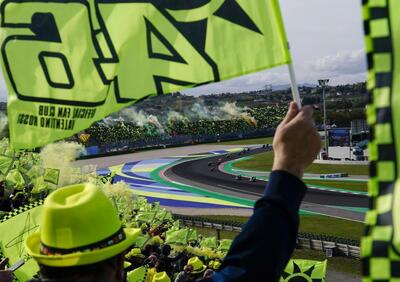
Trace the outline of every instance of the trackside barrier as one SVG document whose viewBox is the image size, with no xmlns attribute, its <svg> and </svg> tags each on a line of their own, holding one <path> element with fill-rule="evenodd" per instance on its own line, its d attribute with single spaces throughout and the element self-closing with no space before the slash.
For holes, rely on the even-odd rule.
<svg viewBox="0 0 400 282">
<path fill-rule="evenodd" d="M 297 248 L 302 248 L 325 252 L 328 257 L 333 256 L 345 256 L 353 258 L 360 259 L 360 252 L 359 241 L 339 237 L 308 233 L 299 232 L 297 239 Z M 174 219 L 179 220 L 186 226 L 191 226 L 215 229 L 217 231 L 218 239 L 220 239 L 220 231 L 224 231 L 241 232 L 243 227 L 245 224 L 241 222 L 227 221 L 223 221 L 214 219 L 210 219 L 206 217 L 187 216 L 178 214 L 173 214 Z"/>
<path fill-rule="evenodd" d="M 335 173 L 331 174 L 322 174 L 321 173 L 320 178 L 326 179 L 335 178 L 341 178 L 350 176 L 347 174 L 349 173 Z"/>
</svg>

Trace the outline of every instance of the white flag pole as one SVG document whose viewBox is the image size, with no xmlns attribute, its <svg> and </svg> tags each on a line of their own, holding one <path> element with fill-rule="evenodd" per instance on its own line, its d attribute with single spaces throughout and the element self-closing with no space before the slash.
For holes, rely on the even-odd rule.
<svg viewBox="0 0 400 282">
<path fill-rule="evenodd" d="M 300 110 L 301 106 L 302 108 L 299 92 L 298 86 L 296 80 L 296 78 L 294 68 L 292 60 L 288 65 L 289 75 L 290 77 L 291 87 L 293 99 L 297 104 Z"/>
</svg>

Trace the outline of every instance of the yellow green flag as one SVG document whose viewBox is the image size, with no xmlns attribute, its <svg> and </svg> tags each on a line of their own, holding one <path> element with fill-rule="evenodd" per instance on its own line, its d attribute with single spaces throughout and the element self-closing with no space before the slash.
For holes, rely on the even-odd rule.
<svg viewBox="0 0 400 282">
<path fill-rule="evenodd" d="M 43 176 L 45 181 L 51 183 L 55 185 L 58 185 L 60 173 L 60 170 L 58 169 L 46 168 Z"/>
<path fill-rule="evenodd" d="M 79 132 L 109 114 L 151 95 L 171 93 L 182 89 L 226 79 L 288 63 L 290 58 L 279 8 L 278 0 L 213 0 L 207 1 L 101 0 L 97 1 L 53 0 L 48 1 L 8 0 L 2 4 L 1 15 L 2 66 L 9 94 L 8 107 L 11 143 L 16 148 L 34 148 Z"/>
<path fill-rule="evenodd" d="M 200 243 L 200 247 L 204 248 L 215 249 L 218 247 L 218 242 L 216 237 L 205 237 L 207 238 L 203 238 Z"/>
<path fill-rule="evenodd" d="M 13 187 L 18 190 L 22 190 L 23 189 L 25 185 L 25 181 L 20 171 L 16 169 L 12 169 L 7 175 L 5 179 L 6 186 Z"/>
<path fill-rule="evenodd" d="M 290 260 L 284 271 L 280 280 L 280 282 L 291 282 L 302 281 L 317 282 L 321 282 L 325 281 L 327 266 L 327 260 L 320 262 L 321 261 L 306 260 L 296 259 L 294 260 Z"/>
<path fill-rule="evenodd" d="M 144 266 L 142 266 L 137 268 L 132 271 L 128 272 L 127 277 L 127 281 L 130 282 L 139 282 L 146 281 L 146 279 L 148 276 L 148 268 Z"/>
<path fill-rule="evenodd" d="M 365 233 L 361 241 L 361 253 L 363 269 L 363 281 L 400 281 L 400 165 L 400 41 L 400 2 L 395 0 L 363 0 L 363 6 L 366 46 L 368 65 L 368 78 L 369 104 L 367 108 L 367 115 L 370 131 L 369 157 L 370 161 L 370 177 L 369 186 L 370 208 L 365 218 Z"/>
<path fill-rule="evenodd" d="M 189 233 L 189 229 L 180 229 L 178 230 L 170 230 L 166 232 L 166 238 L 165 242 L 168 244 L 172 244 L 187 245 L 188 241 Z"/>
<path fill-rule="evenodd" d="M 144 212 L 140 212 L 136 215 L 135 220 L 139 222 L 143 222 L 151 224 L 155 219 L 155 217 L 157 213 L 156 211 L 151 211 L 147 212 L 143 211 Z"/>
<path fill-rule="evenodd" d="M 42 207 L 40 202 L 19 208 L 10 213 L 0 221 L 0 243 L 1 251 L 4 256 L 9 258 L 9 265 L 11 266 L 21 259 L 25 259 L 25 264 L 14 273 L 18 280 L 19 281 L 25 281 L 33 277 L 37 273 L 38 269 L 37 263 L 27 254 L 24 246 L 24 242 L 27 236 L 37 231 L 39 227 Z"/>
<path fill-rule="evenodd" d="M 13 158 L 9 156 L 3 155 L 0 154 L 0 172 L 2 175 L 6 175 L 10 169 L 13 163 Z"/>
</svg>

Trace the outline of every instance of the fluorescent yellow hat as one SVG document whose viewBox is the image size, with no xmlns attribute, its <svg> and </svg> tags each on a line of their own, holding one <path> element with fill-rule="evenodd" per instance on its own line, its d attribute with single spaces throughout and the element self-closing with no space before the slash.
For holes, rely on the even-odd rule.
<svg viewBox="0 0 400 282">
<path fill-rule="evenodd" d="M 39 232 L 29 235 L 25 242 L 27 252 L 40 264 L 56 267 L 65 267 L 91 264 L 105 260 L 121 253 L 130 247 L 140 233 L 140 229 L 123 229 L 117 211 L 111 202 L 106 196 L 101 189 L 90 183 L 70 186 L 58 189 L 47 197 L 43 205 L 41 226 Z"/>
<path fill-rule="evenodd" d="M 140 248 L 133 248 L 126 256 L 127 258 L 136 257 L 141 258 L 145 258 L 145 257 L 142 253 Z"/>
<path fill-rule="evenodd" d="M 193 271 L 189 273 L 196 274 L 203 272 L 207 268 L 203 263 L 198 257 L 193 257 L 189 259 L 187 265 L 191 265 L 193 267 Z"/>
<path fill-rule="evenodd" d="M 222 263 L 218 260 L 217 260 L 213 262 L 212 269 L 217 270 L 221 267 Z"/>
<path fill-rule="evenodd" d="M 153 277 L 152 282 L 171 282 L 171 281 L 169 277 L 165 271 L 156 273 L 155 274 Z"/>
</svg>

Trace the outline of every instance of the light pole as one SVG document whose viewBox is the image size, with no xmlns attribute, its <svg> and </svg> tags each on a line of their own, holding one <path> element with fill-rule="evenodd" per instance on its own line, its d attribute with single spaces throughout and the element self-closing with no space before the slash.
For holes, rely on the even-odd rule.
<svg viewBox="0 0 400 282">
<path fill-rule="evenodd" d="M 325 86 L 329 83 L 329 79 L 321 79 L 317 81 L 322 88 L 323 100 L 323 106 L 324 122 L 323 120 L 324 126 L 325 144 L 325 149 L 327 157 L 329 157 L 328 148 L 328 138 L 327 134 L 326 117 L 326 103 L 325 90 Z"/>
</svg>

